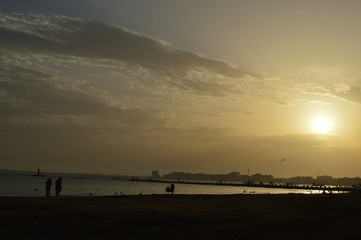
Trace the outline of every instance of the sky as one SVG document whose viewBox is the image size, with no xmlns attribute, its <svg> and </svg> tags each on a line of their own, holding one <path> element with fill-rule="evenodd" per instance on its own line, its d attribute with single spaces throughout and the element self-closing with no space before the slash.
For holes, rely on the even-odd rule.
<svg viewBox="0 0 361 240">
<path fill-rule="evenodd" d="M 1 155 L 0 168 L 45 171 L 134 175 L 149 175 L 154 170 L 159 170 L 161 174 L 177 171 L 196 173 L 227 173 L 232 172 L 269 174 L 279 177 L 328 175 L 335 177 L 360 177 L 361 161 L 361 44 L 361 2 L 354 0 L 337 1 L 333 0 L 255 0 L 251 1 L 225 0 L 132 0 L 66 0 L 62 1 L 44 0 L 0 0 L 0 137 Z"/>
</svg>

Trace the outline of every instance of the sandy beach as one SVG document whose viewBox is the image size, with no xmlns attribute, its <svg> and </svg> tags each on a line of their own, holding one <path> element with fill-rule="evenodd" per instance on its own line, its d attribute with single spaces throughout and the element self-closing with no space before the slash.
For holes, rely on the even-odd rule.
<svg viewBox="0 0 361 240">
<path fill-rule="evenodd" d="M 110 197 L 0 197 L 0 239 L 359 239 L 361 235 L 361 194 L 305 195 L 292 194 L 282 195 L 178 195 L 154 195 Z"/>
</svg>

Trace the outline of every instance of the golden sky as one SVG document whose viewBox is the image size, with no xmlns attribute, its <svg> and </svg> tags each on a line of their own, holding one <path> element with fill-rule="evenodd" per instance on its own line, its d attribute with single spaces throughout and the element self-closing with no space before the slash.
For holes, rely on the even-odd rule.
<svg viewBox="0 0 361 240">
<path fill-rule="evenodd" d="M 277 177 L 304 176 L 329 175 L 336 177 L 360 177 L 361 135 L 361 27 L 361 1 L 275 1 L 238 1 L 234 0 L 220 1 L 203 0 L 191 1 L 121 1 L 109 0 L 103 1 L 77 0 L 57 2 L 14 0 L 4 4 L 0 13 L 0 120 L 1 168 L 32 170 L 39 166 L 45 171 L 54 171 L 148 175 L 153 170 L 159 170 L 161 174 L 177 171 L 215 173 L 227 173 L 235 171 L 246 174 L 248 169 L 253 173 L 271 174 Z M 288 161 L 280 162 L 285 157 Z"/>
</svg>

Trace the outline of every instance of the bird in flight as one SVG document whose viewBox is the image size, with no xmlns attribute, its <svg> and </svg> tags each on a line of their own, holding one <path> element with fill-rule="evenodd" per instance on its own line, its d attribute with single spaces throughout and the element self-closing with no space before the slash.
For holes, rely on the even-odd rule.
<svg viewBox="0 0 361 240">
<path fill-rule="evenodd" d="M 283 158 L 285 159 L 281 159 L 280 161 L 281 163 L 287 161 L 287 159 Z"/>
</svg>

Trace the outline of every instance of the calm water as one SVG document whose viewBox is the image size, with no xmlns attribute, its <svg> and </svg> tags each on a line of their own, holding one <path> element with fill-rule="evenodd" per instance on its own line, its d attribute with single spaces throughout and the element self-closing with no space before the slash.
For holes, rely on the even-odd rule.
<svg viewBox="0 0 361 240">
<path fill-rule="evenodd" d="M 129 182 L 128 178 L 120 179 L 113 179 L 109 176 L 86 175 L 72 174 L 46 174 L 46 177 L 35 177 L 31 175 L 33 173 L 19 172 L 10 172 L 0 170 L 0 196 L 45 196 L 45 181 L 51 176 L 53 184 L 51 191 L 51 195 L 55 195 L 55 182 L 58 177 L 63 177 L 63 190 L 61 195 L 66 196 L 88 196 L 90 192 L 94 196 L 99 196 L 114 195 L 115 191 L 119 194 L 121 192 L 125 195 L 152 194 L 166 194 L 165 189 L 169 184 L 165 183 L 147 182 Z M 176 187 L 175 192 L 177 194 L 260 194 L 275 194 L 302 193 L 306 194 L 311 192 L 309 190 L 275 189 L 245 187 L 196 185 L 186 184 L 179 184 L 175 183 Z"/>
</svg>

